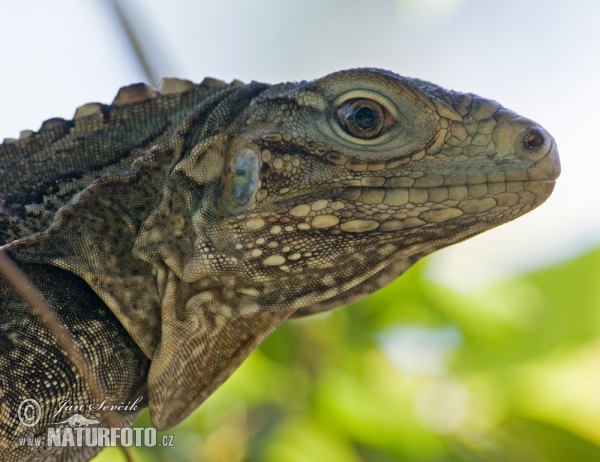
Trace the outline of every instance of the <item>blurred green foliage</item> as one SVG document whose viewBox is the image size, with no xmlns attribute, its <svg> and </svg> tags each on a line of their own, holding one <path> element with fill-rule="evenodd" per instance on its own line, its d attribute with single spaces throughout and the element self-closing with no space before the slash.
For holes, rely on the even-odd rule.
<svg viewBox="0 0 600 462">
<path fill-rule="evenodd" d="M 341 462 L 444 461 L 531 462 L 600 461 L 600 249 L 573 260 L 507 281 L 476 294 L 460 294 L 425 278 L 426 261 L 418 264 L 392 285 L 349 307 L 313 317 L 287 322 L 269 337 L 224 386 L 184 423 L 164 433 L 174 435 L 174 448 L 135 448 L 136 461 L 269 462 Z M 116 447 L 102 453 L 98 460 L 117 460 L 120 456 Z M 151 426 L 147 411 L 136 424 Z"/>
</svg>

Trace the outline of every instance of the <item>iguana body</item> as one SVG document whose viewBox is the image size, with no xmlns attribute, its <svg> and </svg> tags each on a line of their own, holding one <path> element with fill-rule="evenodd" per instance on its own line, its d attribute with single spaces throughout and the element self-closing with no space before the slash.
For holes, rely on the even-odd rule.
<svg viewBox="0 0 600 462">
<path fill-rule="evenodd" d="M 50 120 L 37 133 L 25 132 L 20 140 L 0 145 L 0 243 L 35 283 L 93 361 L 110 398 L 117 403 L 148 395 L 152 423 L 161 430 L 183 420 L 237 368 L 258 343 L 285 319 L 335 308 L 361 297 L 392 281 L 422 256 L 520 216 L 542 203 L 550 194 L 560 170 L 555 142 L 541 127 L 491 101 L 376 69 L 360 69 L 335 73 L 315 81 L 275 85 L 234 83 L 227 85 L 208 79 L 200 85 L 168 78 L 158 92 L 140 84 L 121 89 L 111 107 L 93 103 L 78 109 L 73 121 Z M 65 399 L 86 405 L 90 398 L 69 363 L 25 305 L 7 286 L 0 285 L 1 308 L 0 369 L 18 371 L 0 376 L 2 414 L 0 437 L 3 460 L 22 460 L 27 449 L 14 450 L 18 437 L 34 431 L 18 423 L 14 412 L 24 398 L 36 398 L 49 410 Z M 50 456 L 83 460 L 93 452 L 75 452 Z M 45 435 L 49 411 L 33 430 Z"/>
</svg>

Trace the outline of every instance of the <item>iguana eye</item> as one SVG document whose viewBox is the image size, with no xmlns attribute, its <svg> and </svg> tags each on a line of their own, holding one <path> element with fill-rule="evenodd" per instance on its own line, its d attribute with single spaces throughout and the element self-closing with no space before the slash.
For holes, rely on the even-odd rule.
<svg viewBox="0 0 600 462">
<path fill-rule="evenodd" d="M 344 102 L 337 110 L 337 116 L 341 125 L 349 134 L 362 139 L 370 139 L 379 135 L 382 131 L 385 124 L 386 114 L 384 109 L 380 104 L 375 101 L 367 99 L 355 99 Z"/>
</svg>

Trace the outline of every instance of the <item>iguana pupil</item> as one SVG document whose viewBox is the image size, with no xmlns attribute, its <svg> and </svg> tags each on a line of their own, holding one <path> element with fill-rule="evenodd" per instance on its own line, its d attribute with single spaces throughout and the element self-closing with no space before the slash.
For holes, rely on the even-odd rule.
<svg viewBox="0 0 600 462">
<path fill-rule="evenodd" d="M 364 106 L 358 110 L 355 115 L 354 118 L 356 125 L 364 130 L 368 130 L 374 127 L 377 122 L 378 116 L 372 109 L 366 106 Z"/>
</svg>

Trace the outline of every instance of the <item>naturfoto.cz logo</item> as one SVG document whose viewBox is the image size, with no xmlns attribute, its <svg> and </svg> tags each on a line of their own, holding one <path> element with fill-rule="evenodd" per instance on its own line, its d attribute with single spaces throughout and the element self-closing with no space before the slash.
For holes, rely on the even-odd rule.
<svg viewBox="0 0 600 462">
<path fill-rule="evenodd" d="M 46 429 L 45 446 L 52 447 L 105 447 L 116 446 L 118 442 L 123 447 L 137 446 L 135 447 L 173 446 L 173 435 L 162 435 L 157 442 L 156 428 L 130 427 L 114 427 L 110 428 L 99 426 L 100 421 L 88 418 L 81 414 L 76 413 L 63 420 L 50 423 Z M 27 399 L 22 401 L 18 409 L 18 418 L 25 427 L 33 427 L 38 424 L 42 416 L 42 408 L 35 399 Z M 38 436 L 19 439 L 19 446 L 40 446 L 44 445 L 43 437 Z M 69 406 L 67 401 L 59 403 L 60 409 L 49 417 L 56 417 L 62 410 L 83 410 L 83 406 Z M 125 405 L 122 403 L 118 408 L 134 411 L 138 408 L 137 403 L 143 399 L 139 398 L 132 404 Z M 92 410 L 106 409 L 105 402 L 98 405 L 89 405 L 87 409 Z"/>
</svg>

